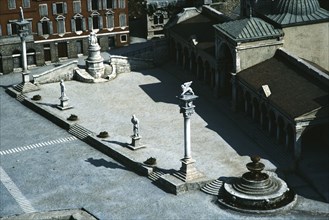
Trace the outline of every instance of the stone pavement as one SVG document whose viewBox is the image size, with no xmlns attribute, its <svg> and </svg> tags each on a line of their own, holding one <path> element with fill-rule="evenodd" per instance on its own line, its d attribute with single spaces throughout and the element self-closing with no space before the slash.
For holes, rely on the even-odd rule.
<svg viewBox="0 0 329 220">
<path fill-rule="evenodd" d="M 60 88 L 59 83 L 55 83 L 40 85 L 41 90 L 25 94 L 30 103 L 30 107 L 63 125 L 69 124 L 72 133 L 83 139 L 89 134 L 102 145 L 101 150 L 106 153 L 113 155 L 120 163 L 120 159 L 132 161 L 136 164 L 141 164 L 150 157 L 155 157 L 160 175 L 180 168 L 184 152 L 183 116 L 179 112 L 178 101 L 175 97 L 181 93 L 180 84 L 184 81 L 178 79 L 168 72 L 176 71 L 172 63 L 161 68 L 121 74 L 114 80 L 106 83 L 88 84 L 75 81 L 66 81 L 66 93 L 73 108 L 68 110 L 61 111 L 55 107 L 59 104 Z M 278 168 L 290 167 L 290 157 L 278 149 L 270 148 L 262 144 L 270 144 L 261 132 L 256 128 L 250 131 L 250 122 L 241 115 L 230 113 L 227 104 L 211 102 L 209 97 L 202 95 L 208 93 L 201 85 L 193 84 L 196 95 L 201 96 L 195 101 L 196 112 L 191 119 L 192 155 L 196 162 L 196 167 L 210 179 L 214 180 L 225 177 L 239 176 L 246 171 L 245 164 L 250 161 L 249 155 L 260 155 L 268 170 L 274 171 Z M 322 203 L 323 196 L 308 182 L 293 173 L 288 183 L 300 196 L 300 200 L 294 209 L 321 213 L 329 216 L 329 207 L 327 203 Z M 130 120 L 133 113 L 140 119 L 140 133 L 142 137 L 142 141 L 147 147 L 134 152 L 125 146 L 131 142 L 132 126 Z M 104 139 L 95 136 L 102 131 L 107 131 L 111 137 Z M 78 115 L 79 120 L 75 122 L 65 120 L 72 114 Z M 37 94 L 43 98 L 39 101 L 31 101 L 32 97 Z M 104 146 L 113 151 L 104 150 Z"/>
</svg>

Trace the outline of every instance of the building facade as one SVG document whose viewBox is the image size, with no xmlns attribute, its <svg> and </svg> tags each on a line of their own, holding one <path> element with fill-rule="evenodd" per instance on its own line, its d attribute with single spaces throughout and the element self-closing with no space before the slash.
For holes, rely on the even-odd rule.
<svg viewBox="0 0 329 220">
<path fill-rule="evenodd" d="M 303 151 L 314 139 L 321 140 L 317 145 L 326 149 L 329 142 L 326 133 L 328 129 L 328 84 L 329 80 L 328 73 L 328 37 L 329 11 L 321 8 L 317 0 L 280 0 L 276 1 L 268 0 L 259 1 L 249 0 L 241 0 L 240 15 L 238 19 L 221 19 L 226 17 L 218 11 L 218 19 L 214 19 L 214 13 L 211 7 L 204 6 L 201 12 L 192 14 L 193 9 L 185 10 L 178 15 L 171 25 L 167 25 L 166 35 L 169 39 L 172 58 L 185 70 L 191 74 L 192 79 L 208 84 L 216 97 L 229 98 L 233 110 L 240 110 L 251 116 L 270 135 L 276 138 L 277 142 L 292 150 L 296 159 L 300 159 Z"/>
<path fill-rule="evenodd" d="M 17 33 L 17 28 L 16 23 L 19 18 L 20 6 L 24 12 L 24 17 L 29 23 L 29 34 L 26 39 L 28 66 L 38 65 L 42 65 L 48 62 L 57 62 L 62 59 L 75 58 L 82 54 L 87 55 L 88 37 L 91 31 L 97 33 L 99 43 L 102 51 L 106 51 L 110 48 L 124 46 L 129 44 L 128 4 L 127 0 L 24 0 L 3 0 L 0 10 L 0 72 L 6 74 L 15 71 L 20 70 L 22 66 L 21 55 L 20 39 Z"/>
</svg>

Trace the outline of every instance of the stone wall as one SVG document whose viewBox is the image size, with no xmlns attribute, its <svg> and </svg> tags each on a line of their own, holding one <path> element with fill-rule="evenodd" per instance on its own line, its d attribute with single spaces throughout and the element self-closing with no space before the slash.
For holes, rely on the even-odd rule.
<svg viewBox="0 0 329 220">
<path fill-rule="evenodd" d="M 74 68 L 78 67 L 77 66 L 78 61 L 76 60 L 69 62 L 58 66 L 54 65 L 55 67 L 47 71 L 37 75 L 33 75 L 33 77 L 34 83 L 41 84 L 49 83 L 58 82 L 62 79 L 65 80 L 70 80 L 73 78 Z"/>
<path fill-rule="evenodd" d="M 246 43 L 241 43 L 238 47 L 237 45 L 236 64 L 236 72 L 239 72 L 273 57 L 275 53 L 278 48 L 282 47 L 282 41 L 274 39 L 270 39 L 272 40 L 266 40 L 254 42 Z"/>
<path fill-rule="evenodd" d="M 113 55 L 111 57 L 111 63 L 116 72 L 115 74 L 125 73 L 127 72 L 150 68 L 154 67 L 153 61 L 151 60 L 142 59 L 130 57 L 121 56 Z"/>
<path fill-rule="evenodd" d="M 283 28 L 284 34 L 285 32 L 284 39 L 284 48 L 293 54 L 300 57 L 315 63 L 323 68 L 329 72 L 329 31 L 328 33 L 329 27 L 329 22 L 325 22 L 323 23 L 314 24 L 299 26 L 289 27 Z"/>
</svg>

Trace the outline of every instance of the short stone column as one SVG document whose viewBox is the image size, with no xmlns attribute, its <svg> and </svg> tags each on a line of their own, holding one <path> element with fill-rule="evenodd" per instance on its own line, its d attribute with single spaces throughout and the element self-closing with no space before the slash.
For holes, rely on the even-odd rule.
<svg viewBox="0 0 329 220">
<path fill-rule="evenodd" d="M 89 37 L 88 57 L 85 61 L 86 61 L 86 69 L 89 74 L 96 79 L 97 79 L 101 78 L 104 74 L 105 69 L 103 61 L 105 61 L 104 60 L 100 53 L 101 48 L 100 47 L 97 41 L 97 37 L 95 33 L 93 32 L 92 32 Z"/>
</svg>

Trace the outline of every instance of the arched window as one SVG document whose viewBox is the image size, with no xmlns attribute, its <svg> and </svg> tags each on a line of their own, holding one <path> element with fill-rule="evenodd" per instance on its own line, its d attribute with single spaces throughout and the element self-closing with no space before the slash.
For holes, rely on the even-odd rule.
<svg viewBox="0 0 329 220">
<path fill-rule="evenodd" d="M 28 49 L 27 52 L 27 65 L 36 65 L 36 53 L 34 49 Z"/>
</svg>

